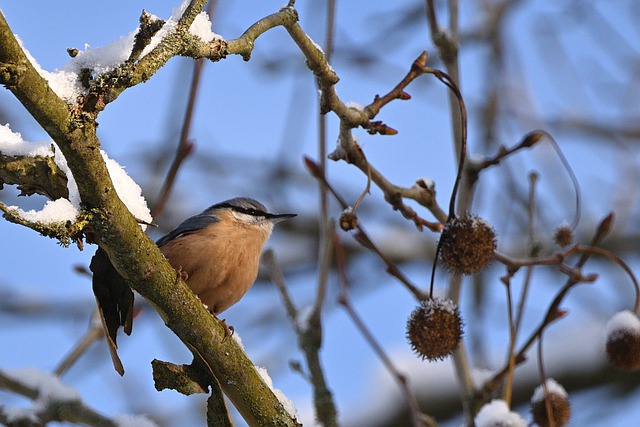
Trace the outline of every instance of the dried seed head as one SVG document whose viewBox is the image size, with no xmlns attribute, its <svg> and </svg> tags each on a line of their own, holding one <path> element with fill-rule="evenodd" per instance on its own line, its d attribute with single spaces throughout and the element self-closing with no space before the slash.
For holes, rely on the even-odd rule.
<svg viewBox="0 0 640 427">
<path fill-rule="evenodd" d="M 407 322 L 407 337 L 414 351 L 430 361 L 443 360 L 455 350 L 462 336 L 462 320 L 457 306 L 452 300 L 435 298 L 424 301 L 414 309 Z"/>
<path fill-rule="evenodd" d="M 552 413 L 554 425 L 558 427 L 565 426 L 570 421 L 571 411 L 567 394 L 564 388 L 553 379 L 547 379 L 545 383 L 551 404 Z M 547 413 L 545 401 L 545 393 L 544 388 L 541 384 L 535 391 L 531 399 L 530 409 L 534 422 L 541 427 L 547 427 L 551 425 Z"/>
<path fill-rule="evenodd" d="M 474 418 L 475 426 L 478 427 L 527 427 L 527 423 L 517 412 L 512 412 L 504 400 L 495 399 L 489 403 L 482 406 Z"/>
<path fill-rule="evenodd" d="M 564 247 L 570 244 L 573 240 L 573 232 L 570 227 L 566 225 L 562 225 L 555 230 L 554 236 L 554 240 L 559 246 Z"/>
<path fill-rule="evenodd" d="M 609 361 L 619 369 L 627 371 L 635 371 L 640 369 L 640 320 L 637 315 L 632 312 L 627 310 L 615 314 L 608 322 L 606 328 L 606 351 Z"/>
<path fill-rule="evenodd" d="M 339 218 L 339 227 L 345 231 L 349 231 L 356 228 L 358 224 L 358 218 L 355 212 L 350 208 L 346 208 L 341 214 Z"/>
<path fill-rule="evenodd" d="M 491 224 L 475 215 L 465 215 L 450 219 L 446 224 L 440 239 L 440 258 L 446 268 L 451 271 L 468 275 L 473 274 L 484 269 L 493 261 L 496 244 L 496 238 L 494 230 Z"/>
</svg>

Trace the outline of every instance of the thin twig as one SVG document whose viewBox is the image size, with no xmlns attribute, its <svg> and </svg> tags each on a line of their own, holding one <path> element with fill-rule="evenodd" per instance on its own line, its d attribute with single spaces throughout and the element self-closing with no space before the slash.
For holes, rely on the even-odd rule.
<svg viewBox="0 0 640 427">
<path fill-rule="evenodd" d="M 507 382 L 504 388 L 504 399 L 508 406 L 511 407 L 511 401 L 515 367 L 515 357 L 514 353 L 516 342 L 516 333 L 513 315 L 513 310 L 511 286 L 508 276 L 503 282 L 504 283 L 507 297 L 507 310 L 509 330 L 509 335 L 508 364 Z"/>
<path fill-rule="evenodd" d="M 417 399 L 410 389 L 408 383 L 407 377 L 398 370 L 357 313 L 351 303 L 349 298 L 345 256 L 342 244 L 337 233 L 334 237 L 334 243 L 336 263 L 340 288 L 338 300 L 366 341 L 398 384 L 408 404 L 413 425 L 417 427 L 425 426 L 425 417 L 420 411 Z M 435 425 L 435 421 L 432 422 L 427 425 Z"/>
<path fill-rule="evenodd" d="M 498 153 L 492 157 L 484 160 L 475 165 L 473 173 L 473 180 L 477 179 L 477 173 L 492 166 L 498 165 L 501 161 L 523 149 L 531 147 L 546 137 L 553 148 L 570 178 L 575 191 L 575 210 L 574 217 L 570 225 L 570 229 L 575 229 L 580 219 L 581 207 L 581 194 L 579 184 L 574 172 L 559 146 L 557 142 L 552 135 L 545 131 L 541 130 L 535 130 L 526 134 L 523 138 L 521 142 L 510 148 L 501 147 Z"/>
<path fill-rule="evenodd" d="M 547 326 L 564 316 L 567 313 L 559 309 L 561 303 L 564 299 L 570 289 L 578 283 L 577 277 L 570 276 L 565 284 L 557 293 L 549 307 L 545 316 L 539 325 L 531 334 L 515 355 L 516 364 L 522 362 L 526 353 Z M 611 229 L 613 222 L 613 214 L 608 214 L 600 223 L 590 243 L 589 248 L 594 248 Z M 508 371 L 508 363 L 502 370 L 495 374 L 493 378 L 487 382 L 479 393 L 480 399 L 486 399 L 490 396 L 492 391 L 496 389 Z M 582 268 L 589 258 L 595 251 L 581 251 L 581 255 L 574 268 L 577 271 Z M 509 274 L 516 273 L 513 269 Z"/>
<path fill-rule="evenodd" d="M 428 296 L 411 282 L 401 271 L 398 266 L 377 247 L 369 237 L 360 222 L 359 220 L 356 226 L 359 231 L 353 236 L 361 245 L 375 253 L 383 260 L 387 268 L 387 272 L 404 284 L 411 293 L 419 300 L 425 300 Z M 347 209 L 349 205 L 346 201 L 333 187 L 327 180 L 316 162 L 305 156 L 305 164 L 310 172 L 316 179 L 320 180 L 333 195 L 343 209 Z"/>
<path fill-rule="evenodd" d="M 313 387 L 316 416 L 319 422 L 326 427 L 332 427 L 337 426 L 337 412 L 332 393 L 328 387 L 320 360 L 319 355 L 322 342 L 322 335 L 321 312 L 315 312 L 321 310 L 322 304 L 317 302 L 320 298 L 323 302 L 325 298 L 325 291 L 319 291 L 312 309 L 304 319 L 300 318 L 300 312 L 295 306 L 289 295 L 281 269 L 272 251 L 266 251 L 264 260 L 267 265 L 269 274 L 272 280 L 276 285 L 283 299 L 284 304 L 297 336 L 299 345 L 305 356 L 309 373 L 308 379 Z M 332 236 L 335 232 L 335 225 L 330 220 L 329 225 L 330 233 L 327 237 L 331 244 L 326 246 L 327 250 L 321 257 L 322 262 L 330 262 L 333 244 Z"/>
<path fill-rule="evenodd" d="M 90 327 L 87 331 L 74 347 L 70 353 L 61 361 L 53 372 L 57 376 L 61 376 L 80 358 L 95 341 L 103 337 L 104 333 L 104 330 L 99 318 L 99 314 L 97 308 L 92 315 L 92 319 L 90 323 Z"/>
<path fill-rule="evenodd" d="M 548 391 L 544 366 L 543 351 L 543 332 L 542 330 L 538 339 L 537 352 L 537 361 L 540 378 L 544 393 L 545 403 L 545 409 L 547 417 L 549 427 L 555 427 L 555 418 L 553 414 L 553 410 L 552 406 L 551 397 Z"/>
<path fill-rule="evenodd" d="M 538 177 L 537 173 L 530 173 L 530 184 L 528 206 L 529 241 L 530 249 L 529 256 L 536 257 L 540 250 L 540 245 L 536 244 L 535 227 L 534 228 L 535 221 L 536 185 Z M 527 266 L 517 309 L 515 325 L 515 334 L 518 335 L 524 313 L 525 305 L 533 273 L 533 266 Z"/>
<path fill-rule="evenodd" d="M 467 110 L 461 93 L 456 82 L 446 73 L 440 70 L 429 68 L 425 68 L 424 73 L 432 74 L 448 87 L 456 98 L 461 119 L 460 136 L 458 158 L 458 167 L 455 181 L 450 200 L 448 219 L 455 217 L 455 203 L 457 193 L 461 180 L 467 152 Z"/>
<path fill-rule="evenodd" d="M 267 248 L 263 253 L 260 260 L 265 263 L 267 273 L 277 288 L 282 298 L 285 309 L 297 333 L 298 329 L 298 310 L 290 296 L 286 286 L 285 279 L 279 264 L 276 260 L 274 252 L 271 248 Z"/>
</svg>

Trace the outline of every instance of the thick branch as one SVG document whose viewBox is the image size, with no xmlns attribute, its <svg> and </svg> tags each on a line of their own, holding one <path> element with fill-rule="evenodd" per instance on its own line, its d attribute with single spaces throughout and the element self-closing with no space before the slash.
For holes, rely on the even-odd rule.
<svg viewBox="0 0 640 427">
<path fill-rule="evenodd" d="M 329 158 L 333 160 L 343 160 L 358 167 L 363 172 L 371 176 L 371 180 L 384 192 L 385 199 L 394 209 L 399 210 L 405 218 L 415 221 L 418 216 L 412 208 L 403 203 L 403 198 L 410 198 L 416 201 L 431 211 L 437 219 L 443 223 L 447 221 L 447 215 L 439 206 L 435 198 L 435 192 L 434 188 L 428 188 L 424 186 L 418 185 L 408 188 L 397 186 L 388 181 L 385 177 L 366 160 L 359 146 L 353 138 L 350 128 L 342 123 L 340 130 L 339 145 L 333 153 L 329 154 Z M 419 226 L 418 221 L 415 225 Z"/>
<path fill-rule="evenodd" d="M 39 156 L 34 157 L 26 156 L 9 156 L 3 155 L 0 151 L 0 190 L 4 184 L 17 185 L 21 196 L 29 196 L 35 194 L 43 195 L 52 200 L 63 198 L 68 198 L 67 177 L 58 167 L 51 156 L 47 156 L 43 157 Z"/>
<path fill-rule="evenodd" d="M 255 40 L 262 34 L 271 29 L 281 25 L 287 27 L 295 23 L 298 19 L 297 11 L 291 7 L 284 7 L 278 12 L 267 16 L 261 19 L 248 28 L 239 38 L 227 41 L 228 54 L 240 54 L 245 61 L 249 60 L 254 47 Z"/>
<path fill-rule="evenodd" d="M 0 389 L 8 390 L 33 400 L 39 400 L 33 409 L 38 421 L 33 423 L 33 425 L 44 425 L 51 421 L 63 421 L 91 426 L 108 427 L 115 427 L 119 424 L 102 415 L 86 405 L 79 399 L 61 399 L 56 400 L 54 396 L 42 396 L 43 390 L 35 386 L 29 385 L 7 374 L 0 370 Z M 29 425 L 28 420 L 24 420 L 25 424 L 21 423 L 18 425 Z M 4 411 L 0 407 L 0 415 Z"/>
<path fill-rule="evenodd" d="M 82 114 L 72 123 L 68 107 L 48 86 L 46 82 L 33 68 L 20 48 L 2 14 L 0 12 L 0 83 L 6 84 L 32 115 L 45 129 L 61 149 L 77 182 L 83 208 L 94 214 L 87 230 L 87 238 L 99 244 L 107 253 L 114 266 L 133 288 L 150 301 L 168 325 L 194 353 L 204 361 L 219 381 L 227 395 L 250 425 L 297 425 L 295 419 L 289 415 L 273 393 L 262 380 L 249 359 L 233 339 L 222 342 L 224 331 L 182 280 L 177 280 L 175 272 L 149 237 L 144 234 L 135 219 L 117 196 L 99 149 L 100 144 L 96 136 L 96 122 Z M 169 48 L 160 52 L 157 48 L 141 60 L 153 73 L 178 50 Z M 188 8 L 179 25 L 185 25 L 195 16 L 192 8 Z M 143 76 L 141 67 L 132 78 L 141 80 Z M 116 94 L 125 89 L 123 85 L 116 89 Z M 151 74 L 143 74 L 147 79 Z"/>
</svg>

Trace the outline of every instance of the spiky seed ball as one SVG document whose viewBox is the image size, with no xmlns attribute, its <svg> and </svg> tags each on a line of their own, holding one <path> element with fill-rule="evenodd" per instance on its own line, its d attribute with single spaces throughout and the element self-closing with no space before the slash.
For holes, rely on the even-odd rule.
<svg viewBox="0 0 640 427">
<path fill-rule="evenodd" d="M 636 314 L 627 310 L 615 314 L 608 322 L 606 328 L 606 353 L 609 361 L 619 369 L 627 371 L 634 371 L 640 369 L 640 320 Z"/>
<path fill-rule="evenodd" d="M 474 418 L 475 427 L 527 427 L 527 423 L 517 412 L 512 412 L 507 404 L 504 400 L 495 399 L 489 403 L 482 406 Z"/>
<path fill-rule="evenodd" d="M 443 360 L 455 350 L 462 336 L 462 321 L 457 304 L 449 299 L 442 299 L 437 298 L 424 301 L 414 309 L 407 322 L 407 337 L 414 351 L 424 359 L 431 361 Z"/>
<path fill-rule="evenodd" d="M 552 414 L 555 426 L 560 427 L 564 426 L 569 422 L 571 414 L 571 409 L 567 394 L 564 388 L 553 379 L 547 379 L 545 383 L 551 404 Z M 530 409 L 534 422 L 541 427 L 547 427 L 551 425 L 548 418 L 546 408 L 544 387 L 541 385 L 536 388 L 531 399 Z"/>
<path fill-rule="evenodd" d="M 496 239 L 495 232 L 491 224 L 475 215 L 468 214 L 463 216 L 450 219 L 446 224 L 440 239 L 440 259 L 449 271 L 469 275 L 485 269 L 493 260 L 496 247 Z"/>
<path fill-rule="evenodd" d="M 350 208 L 346 208 L 341 214 L 339 218 L 339 225 L 344 231 L 348 231 L 352 230 L 356 228 L 358 224 L 358 218 L 355 212 Z"/>
<path fill-rule="evenodd" d="M 555 230 L 554 236 L 554 240 L 559 246 L 564 247 L 570 244 L 573 240 L 573 232 L 570 227 L 566 225 L 562 225 Z"/>
</svg>

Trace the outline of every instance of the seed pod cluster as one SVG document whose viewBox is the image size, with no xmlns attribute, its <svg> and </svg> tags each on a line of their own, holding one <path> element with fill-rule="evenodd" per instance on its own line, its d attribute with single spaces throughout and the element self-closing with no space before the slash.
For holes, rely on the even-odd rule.
<svg viewBox="0 0 640 427">
<path fill-rule="evenodd" d="M 482 406 L 474 418 L 474 423 L 476 427 L 527 427 L 527 422 L 516 412 L 512 411 L 504 400 L 496 399 Z"/>
<path fill-rule="evenodd" d="M 339 227 L 345 231 L 349 231 L 355 229 L 358 225 L 358 218 L 356 214 L 351 207 L 344 210 L 341 214 L 339 218 Z"/>
<path fill-rule="evenodd" d="M 449 271 L 468 275 L 473 274 L 486 268 L 493 260 L 496 247 L 496 234 L 490 223 L 475 215 L 468 214 L 460 217 L 454 217 L 447 222 L 440 238 L 440 260 Z"/>
<path fill-rule="evenodd" d="M 448 299 L 435 298 L 424 301 L 414 309 L 407 322 L 407 337 L 414 351 L 424 359 L 431 361 L 442 360 L 449 356 L 456 348 L 462 336 L 462 321 L 458 307 L 454 302 Z"/>
<path fill-rule="evenodd" d="M 569 245 L 573 240 L 573 231 L 570 227 L 566 225 L 562 225 L 555 230 L 554 236 L 554 240 L 559 246 L 564 247 Z"/>
<path fill-rule="evenodd" d="M 606 353 L 609 360 L 613 365 L 622 370 L 629 371 L 635 371 L 640 369 L 640 320 L 636 314 L 627 310 L 615 314 L 608 322 L 606 328 Z"/>
<path fill-rule="evenodd" d="M 551 405 L 551 409 L 553 420 L 553 424 L 549 420 L 546 407 L 545 398 L 545 391 L 542 385 L 537 387 L 531 399 L 530 409 L 534 422 L 541 427 L 547 427 L 553 425 L 559 427 L 565 426 L 569 422 L 571 414 L 571 409 L 567 394 L 564 388 L 553 379 L 546 379 L 545 384 L 546 388 Z"/>
</svg>

